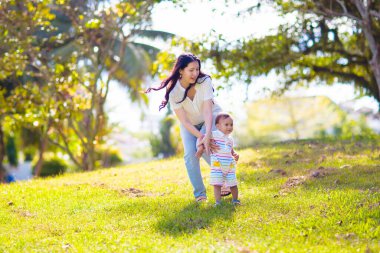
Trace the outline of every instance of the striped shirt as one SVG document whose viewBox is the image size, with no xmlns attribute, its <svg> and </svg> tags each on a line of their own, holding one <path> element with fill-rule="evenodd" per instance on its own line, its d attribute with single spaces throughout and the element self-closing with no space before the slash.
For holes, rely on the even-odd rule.
<svg viewBox="0 0 380 253">
<path fill-rule="evenodd" d="M 233 143 L 233 138 L 225 134 L 218 130 L 214 131 L 212 131 L 212 138 L 215 142 L 215 143 L 218 147 L 218 151 L 211 154 L 211 166 L 214 167 L 230 168 L 231 169 L 235 167 L 235 160 L 232 155 L 231 152 L 232 151 L 234 142 Z"/>
</svg>

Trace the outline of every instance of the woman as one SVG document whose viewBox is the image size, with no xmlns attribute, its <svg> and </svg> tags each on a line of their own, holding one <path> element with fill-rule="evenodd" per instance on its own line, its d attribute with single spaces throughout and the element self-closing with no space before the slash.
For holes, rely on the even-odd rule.
<svg viewBox="0 0 380 253">
<path fill-rule="evenodd" d="M 165 98 L 158 109 L 163 109 L 169 102 L 176 115 L 180 122 L 180 128 L 181 136 L 184 148 L 184 158 L 189 178 L 193 187 L 193 192 L 197 202 L 206 201 L 206 190 L 201 176 L 199 159 L 195 156 L 197 138 L 202 138 L 200 144 L 204 144 L 205 150 L 203 157 L 209 165 L 210 163 L 210 155 L 213 145 L 210 146 L 210 139 L 212 131 L 216 130 L 214 120 L 217 114 L 223 110 L 213 101 L 213 89 L 210 76 L 201 71 L 201 62 L 195 55 L 189 53 L 182 54 L 178 57 L 170 75 L 164 80 L 158 88 L 150 88 L 146 91 L 166 89 Z M 221 195 L 227 195 L 230 193 L 228 189 Z"/>
</svg>

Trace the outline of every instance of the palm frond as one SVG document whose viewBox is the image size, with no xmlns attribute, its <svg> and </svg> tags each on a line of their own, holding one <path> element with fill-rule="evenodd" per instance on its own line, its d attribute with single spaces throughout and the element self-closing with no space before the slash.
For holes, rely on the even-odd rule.
<svg viewBox="0 0 380 253">
<path fill-rule="evenodd" d="M 156 40 L 156 39 L 167 40 L 172 38 L 176 35 L 168 32 L 156 30 L 152 30 L 134 29 L 136 30 L 132 30 L 132 33 L 138 36 L 138 38 L 146 38 Z"/>
</svg>

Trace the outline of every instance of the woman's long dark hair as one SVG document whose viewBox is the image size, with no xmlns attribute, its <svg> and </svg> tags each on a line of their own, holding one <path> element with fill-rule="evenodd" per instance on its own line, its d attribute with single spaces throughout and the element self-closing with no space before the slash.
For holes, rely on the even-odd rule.
<svg viewBox="0 0 380 253">
<path fill-rule="evenodd" d="M 159 107 L 159 110 L 163 109 L 167 104 L 169 100 L 169 95 L 175 86 L 177 82 L 180 78 L 180 71 L 187 67 L 189 63 L 197 61 L 199 65 L 199 74 L 197 78 L 195 83 L 191 83 L 186 89 L 183 99 L 176 103 L 180 103 L 184 101 L 190 88 L 194 86 L 200 79 L 202 83 L 207 77 L 211 77 L 201 71 L 201 63 L 199 58 L 194 55 L 190 53 L 186 53 L 180 55 L 177 59 L 175 64 L 169 76 L 161 82 L 160 86 L 156 88 L 148 88 L 144 93 L 148 93 L 152 90 L 158 91 L 166 87 L 166 91 L 164 99 Z"/>
</svg>

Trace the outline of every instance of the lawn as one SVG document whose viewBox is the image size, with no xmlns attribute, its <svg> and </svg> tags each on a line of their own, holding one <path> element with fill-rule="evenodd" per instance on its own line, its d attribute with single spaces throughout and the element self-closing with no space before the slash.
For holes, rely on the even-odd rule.
<svg viewBox="0 0 380 253">
<path fill-rule="evenodd" d="M 208 184 L 209 170 L 203 161 L 202 170 L 209 199 L 207 203 L 196 204 L 192 196 L 192 190 L 181 157 L 83 173 L 68 174 L 54 178 L 33 180 L 0 186 L 0 252 L 380 252 L 380 153 L 379 142 L 363 141 L 342 142 L 304 141 L 257 146 L 239 151 L 240 157 L 237 169 L 241 206 L 230 205 L 231 197 L 224 198 L 221 207 L 214 207 L 212 189 Z"/>
</svg>

